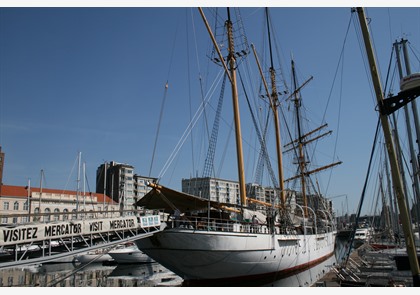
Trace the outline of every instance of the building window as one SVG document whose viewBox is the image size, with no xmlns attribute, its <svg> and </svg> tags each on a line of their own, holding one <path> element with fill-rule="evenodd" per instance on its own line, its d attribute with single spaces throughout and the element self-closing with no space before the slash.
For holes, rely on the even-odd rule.
<svg viewBox="0 0 420 295">
<path fill-rule="evenodd" d="M 57 208 L 55 208 L 54 211 L 54 221 L 59 221 L 60 217 L 59 212 L 61 211 Z"/>
<path fill-rule="evenodd" d="M 47 208 L 44 210 L 44 214 L 45 212 L 46 214 L 44 217 L 44 222 L 50 222 L 50 214 L 51 212 L 49 208 Z"/>
<path fill-rule="evenodd" d="M 23 210 L 29 210 L 29 203 L 30 202 L 26 201 L 23 206 Z"/>
<path fill-rule="evenodd" d="M 36 215 L 40 213 L 40 211 L 39 207 L 36 207 L 34 210 L 34 214 Z M 39 221 L 40 219 L 40 217 L 39 216 L 35 216 L 33 220 L 34 221 Z"/>
<path fill-rule="evenodd" d="M 9 223 L 8 222 L 8 218 L 6 217 L 2 217 L 1 222 L 5 224 Z"/>
<path fill-rule="evenodd" d="M 14 208 L 13 206 L 14 209 L 12 210 L 19 210 L 19 202 L 17 201 L 14 202 Z"/>
<path fill-rule="evenodd" d="M 65 213 L 68 213 L 68 209 L 63 209 L 63 214 L 64 212 L 63 217 L 63 221 L 68 220 L 69 219 L 69 215 Z"/>
<path fill-rule="evenodd" d="M 3 207 L 4 210 L 9 210 L 9 202 L 4 202 Z"/>
<path fill-rule="evenodd" d="M 17 217 L 13 217 L 12 221 L 13 219 L 12 223 L 13 221 L 13 224 L 17 224 L 18 220 L 18 218 Z"/>
</svg>

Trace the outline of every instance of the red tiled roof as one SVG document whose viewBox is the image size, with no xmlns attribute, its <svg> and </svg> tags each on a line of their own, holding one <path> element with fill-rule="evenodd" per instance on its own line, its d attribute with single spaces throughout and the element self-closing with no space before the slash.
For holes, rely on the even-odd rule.
<svg viewBox="0 0 420 295">
<path fill-rule="evenodd" d="M 0 197 L 27 197 L 28 193 L 27 187 L 22 186 L 4 185 L 0 185 Z M 75 195 L 78 193 L 75 191 L 54 189 L 42 188 L 43 193 L 66 194 L 71 195 Z M 109 197 L 103 194 L 95 193 L 86 193 L 89 195 L 96 196 L 98 202 L 103 202 L 105 197 L 105 203 L 109 203 L 118 204 Z M 29 189 L 33 192 L 40 192 L 40 188 L 32 187 Z"/>
</svg>

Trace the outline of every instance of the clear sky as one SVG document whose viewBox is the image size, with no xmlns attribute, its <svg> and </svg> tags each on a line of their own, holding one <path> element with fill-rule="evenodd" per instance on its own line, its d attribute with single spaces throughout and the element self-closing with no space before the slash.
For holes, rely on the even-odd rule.
<svg viewBox="0 0 420 295">
<path fill-rule="evenodd" d="M 23 5 L 19 7 L 0 7 L 0 145 L 6 154 L 3 184 L 25 186 L 30 178 L 32 186 L 39 186 L 41 168 L 45 173 L 44 187 L 61 189 L 75 189 L 77 177 L 77 157 L 80 152 L 86 165 L 87 190 L 95 191 L 96 168 L 107 160 L 134 165 L 136 174 L 148 176 L 154 154 L 151 177 L 157 177 L 189 122 L 190 112 L 194 113 L 197 105 L 190 111 L 187 99 L 201 99 L 197 92 L 198 75 L 205 73 L 208 62 L 205 55 L 210 41 L 197 8 L 170 7 L 27 7 Z M 360 199 L 377 121 L 376 102 L 364 61 L 364 48 L 356 33 L 358 23 L 351 20 L 351 5 L 331 8 L 327 7 L 274 7 L 270 9 L 285 71 L 290 72 L 290 56 L 294 58 L 304 79 L 313 76 L 314 80 L 304 89 L 309 104 L 321 118 L 328 103 L 326 119 L 334 131 L 334 140 L 329 143 L 335 150 L 334 158 L 344 162 L 336 168 L 328 186 L 328 195 L 333 197 L 334 205 L 340 212 L 348 205 L 350 213 L 354 213 Z M 413 50 L 412 71 L 419 71 L 420 25 L 420 7 L 372 7 L 367 9 L 382 80 L 385 81 L 393 42 L 402 37 L 408 39 Z M 191 166 L 191 156 L 177 158 L 168 170 L 160 182 L 179 189 L 181 180 L 201 172 L 203 165 Z M 261 42 L 263 29 L 263 7 L 248 7 L 241 10 L 248 41 L 257 44 Z M 235 179 L 236 167 L 227 160 L 223 168 L 229 171 L 219 173 L 220 178 Z M 155 152 L 154 147 L 162 103 L 165 98 L 166 102 Z M 187 145 L 202 148 L 198 142 L 192 144 L 188 141 Z M 392 86 L 397 93 L 398 87 L 395 81 Z M 210 19 L 210 10 L 204 10 Z M 166 82 L 170 85 L 165 93 Z"/>
</svg>

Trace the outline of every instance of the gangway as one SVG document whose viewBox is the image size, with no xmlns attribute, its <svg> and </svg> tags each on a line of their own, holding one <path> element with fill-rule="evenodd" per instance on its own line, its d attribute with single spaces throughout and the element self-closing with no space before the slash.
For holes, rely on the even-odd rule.
<svg viewBox="0 0 420 295">
<path fill-rule="evenodd" d="M 98 217 L 91 216 L 87 217 L 82 215 L 82 219 L 75 219 L 63 221 L 43 222 L 38 221 L 22 224 L 5 224 L 0 225 L 0 269 L 10 268 L 19 266 L 52 262 L 60 262 L 60 260 L 85 252 L 104 248 L 111 249 L 119 244 L 144 238 L 149 237 L 163 230 L 165 224 L 161 222 L 162 216 L 158 211 L 153 212 L 135 211 L 123 216 Z"/>
</svg>

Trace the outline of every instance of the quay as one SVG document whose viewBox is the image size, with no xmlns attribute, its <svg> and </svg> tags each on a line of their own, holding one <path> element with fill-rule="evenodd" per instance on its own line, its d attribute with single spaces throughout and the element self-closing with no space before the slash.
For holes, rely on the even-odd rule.
<svg viewBox="0 0 420 295">
<path fill-rule="evenodd" d="M 393 252 L 389 252 L 373 251 L 369 244 L 365 244 L 352 251 L 346 264 L 343 262 L 333 265 L 328 273 L 313 285 L 315 287 L 413 287 L 413 281 L 411 271 L 407 270 L 399 270 L 396 265 Z"/>
</svg>

